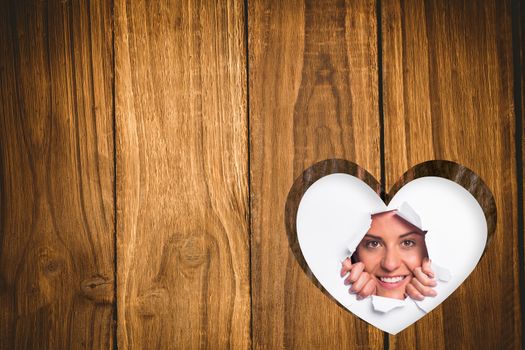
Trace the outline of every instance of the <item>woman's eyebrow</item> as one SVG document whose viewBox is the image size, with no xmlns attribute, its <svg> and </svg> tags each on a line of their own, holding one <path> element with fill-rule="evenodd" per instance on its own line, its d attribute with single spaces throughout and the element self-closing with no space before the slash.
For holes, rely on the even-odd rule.
<svg viewBox="0 0 525 350">
<path fill-rule="evenodd" d="M 412 234 L 416 234 L 424 236 L 422 235 L 424 234 L 418 231 L 411 231 L 409 232 L 408 232 L 399 236 L 399 238 L 404 238 L 402 237 L 408 236 Z"/>
<path fill-rule="evenodd" d="M 368 233 L 363 237 L 369 237 L 377 240 L 381 240 L 381 241 L 383 240 L 382 237 L 378 236 Z"/>
</svg>

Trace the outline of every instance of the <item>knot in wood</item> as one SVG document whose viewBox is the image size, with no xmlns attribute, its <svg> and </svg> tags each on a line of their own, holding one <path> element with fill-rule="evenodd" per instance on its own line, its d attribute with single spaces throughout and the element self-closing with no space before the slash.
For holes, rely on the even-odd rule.
<svg viewBox="0 0 525 350">
<path fill-rule="evenodd" d="M 99 276 L 98 276 L 81 281 L 81 291 L 82 295 L 88 299 L 93 301 L 98 304 L 109 304 L 113 303 L 114 299 L 114 290 L 113 281 L 114 280 Z"/>
<path fill-rule="evenodd" d="M 64 268 L 65 264 L 64 260 L 58 252 L 53 249 L 55 248 L 48 246 L 43 246 L 38 249 L 37 253 L 38 261 L 38 265 L 42 274 L 49 278 L 57 277 L 56 276 L 61 273 Z"/>
<path fill-rule="evenodd" d="M 189 236 L 184 242 L 181 248 L 180 253 L 181 263 L 186 267 L 190 267 L 194 268 L 198 267 L 204 263 L 208 258 L 208 244 L 204 236 Z"/>
<path fill-rule="evenodd" d="M 143 318 L 153 318 L 165 314 L 169 308 L 169 295 L 168 291 L 164 288 L 156 288 L 144 292 L 137 297 L 136 308 L 138 314 Z"/>
</svg>

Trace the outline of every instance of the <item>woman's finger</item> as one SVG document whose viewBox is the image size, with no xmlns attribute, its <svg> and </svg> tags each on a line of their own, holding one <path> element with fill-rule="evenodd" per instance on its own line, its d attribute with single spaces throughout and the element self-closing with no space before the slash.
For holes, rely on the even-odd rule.
<svg viewBox="0 0 525 350">
<path fill-rule="evenodd" d="M 424 297 L 412 284 L 408 284 L 406 287 L 406 293 L 410 298 L 421 301 L 422 299 L 423 301 Z"/>
<path fill-rule="evenodd" d="M 350 258 L 346 258 L 342 263 L 342 267 L 341 269 L 340 276 L 343 277 L 351 270 L 353 265 L 352 264 Z"/>
<path fill-rule="evenodd" d="M 425 273 L 424 272 L 421 267 L 416 267 L 413 271 L 415 278 L 425 286 L 430 286 L 434 287 L 437 285 L 436 281 L 432 278 L 431 278 Z"/>
<path fill-rule="evenodd" d="M 359 294 L 363 288 L 371 277 L 370 276 L 367 272 L 362 272 L 357 279 L 352 285 L 350 289 L 350 292 Z"/>
<path fill-rule="evenodd" d="M 375 294 L 376 288 L 376 281 L 372 278 L 370 278 L 366 283 L 364 287 L 362 288 L 357 297 L 359 299 L 363 299 L 371 295 Z"/>
<path fill-rule="evenodd" d="M 431 261 L 429 258 L 425 258 L 423 261 L 422 266 L 422 270 L 424 273 L 432 278 L 436 277 L 435 276 L 433 271 L 431 267 Z"/>
<path fill-rule="evenodd" d="M 433 289 L 422 284 L 417 278 L 413 278 L 411 281 L 411 285 L 415 287 L 418 291 L 420 293 L 424 296 L 436 296 L 437 294 L 437 292 Z"/>
<path fill-rule="evenodd" d="M 365 267 L 363 263 L 362 262 L 358 262 L 358 263 L 353 264 L 352 269 L 349 275 L 345 281 L 346 284 L 354 283 L 359 279 L 363 272 Z"/>
</svg>

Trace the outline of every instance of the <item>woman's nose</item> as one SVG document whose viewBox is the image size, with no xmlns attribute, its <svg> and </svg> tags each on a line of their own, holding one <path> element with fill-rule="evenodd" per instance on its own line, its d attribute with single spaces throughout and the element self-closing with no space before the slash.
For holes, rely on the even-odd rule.
<svg viewBox="0 0 525 350">
<path fill-rule="evenodd" d="M 388 249 L 385 254 L 381 262 L 381 267 L 385 270 L 390 272 L 394 271 L 400 266 L 401 262 L 401 258 L 399 254 L 394 250 L 390 249 Z"/>
</svg>

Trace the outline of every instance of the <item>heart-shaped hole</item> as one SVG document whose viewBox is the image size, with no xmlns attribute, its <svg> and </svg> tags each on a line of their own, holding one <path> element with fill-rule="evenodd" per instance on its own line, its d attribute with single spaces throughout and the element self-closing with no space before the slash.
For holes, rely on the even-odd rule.
<svg viewBox="0 0 525 350">
<path fill-rule="evenodd" d="M 351 175 L 352 181 L 361 183 L 360 191 L 374 192 L 381 197 L 385 204 L 399 204 L 399 197 L 412 197 L 411 201 L 421 202 L 421 198 L 415 197 L 413 193 L 426 192 L 427 196 L 426 201 L 438 201 L 441 194 L 441 189 L 437 192 L 427 191 L 428 185 L 441 187 L 444 192 L 448 192 L 451 184 L 465 193 L 460 195 L 460 202 L 465 197 L 469 197 L 471 202 L 475 200 L 478 213 L 470 215 L 468 220 L 486 221 L 486 228 L 478 225 L 473 231 L 486 231 L 486 245 L 484 235 L 482 245 L 476 244 L 471 253 L 473 261 L 469 261 L 466 265 L 464 271 L 459 270 L 458 279 L 445 288 L 444 298 L 454 291 L 472 271 L 479 259 L 482 251 L 486 250 L 495 230 L 496 220 L 496 208 L 494 199 L 491 192 L 479 176 L 464 166 L 450 161 L 438 160 L 430 161 L 419 164 L 407 171 L 392 188 L 388 194 L 382 191 L 380 183 L 368 172 L 354 163 L 339 159 L 330 159 L 318 163 L 305 170 L 295 181 L 289 193 L 285 209 L 285 223 L 290 247 L 301 267 L 315 285 L 339 305 L 349 310 L 371 324 L 392 334 L 396 333 L 425 315 L 414 311 L 410 317 L 398 310 L 388 315 L 376 314 L 375 310 L 370 316 L 364 303 L 358 304 L 354 302 L 352 307 L 347 301 L 351 299 L 348 294 L 342 295 L 341 290 L 343 280 L 339 286 L 333 276 L 326 278 L 326 274 L 330 274 L 337 269 L 328 268 L 324 262 L 332 257 L 323 257 L 323 267 L 314 265 L 319 264 L 316 255 L 317 248 L 324 255 L 329 248 L 323 248 L 325 238 L 317 235 L 323 228 L 317 224 L 310 226 L 317 226 L 309 236 L 301 235 L 303 246 L 308 244 L 308 238 L 315 234 L 314 247 L 307 252 L 307 259 L 303 254 L 297 232 L 297 219 L 299 207 L 304 195 L 313 184 L 323 178 L 314 188 L 317 197 L 307 196 L 309 211 L 307 221 L 316 214 L 315 205 L 311 204 L 312 198 L 319 198 L 319 184 L 324 183 L 325 189 L 327 181 L 332 181 L 331 188 L 338 180 L 332 174 L 344 174 Z M 444 300 L 437 298 L 435 302 L 427 299 L 425 306 L 415 310 L 428 312 Z M 426 217 L 427 221 L 437 221 L 428 219 L 435 214 L 429 214 L 427 209 Z M 448 203 L 443 203 L 447 210 L 451 213 Z M 336 190 L 331 195 L 335 197 L 340 196 Z M 338 255 L 339 247 L 335 253 L 330 255 Z M 327 221 L 326 225 L 335 225 Z M 314 264 L 313 268 L 309 268 L 309 264 Z M 443 254 L 436 254 L 440 256 L 443 260 Z M 453 193 L 459 192 L 452 188 Z M 324 204 L 330 203 L 330 198 Z M 373 300 L 382 299 L 377 297 Z M 447 248 L 438 248 L 442 250 Z"/>
</svg>

